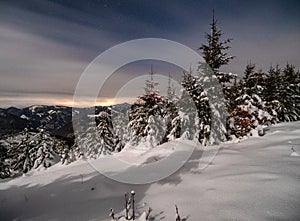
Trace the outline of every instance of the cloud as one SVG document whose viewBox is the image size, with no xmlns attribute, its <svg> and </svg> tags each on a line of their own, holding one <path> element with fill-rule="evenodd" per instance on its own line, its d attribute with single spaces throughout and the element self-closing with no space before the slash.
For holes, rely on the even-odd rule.
<svg viewBox="0 0 300 221">
<path fill-rule="evenodd" d="M 46 90 L 59 92 L 72 91 L 80 74 L 87 63 L 83 60 L 75 59 L 68 55 L 68 53 L 72 53 L 76 49 L 54 42 L 52 42 L 39 36 L 21 32 L 8 27 L 1 26 L 0 29 L 0 57 L 1 61 L 0 72 L 1 79 L 0 86 L 0 92 L 13 90 L 22 92 L 33 92 Z"/>
<path fill-rule="evenodd" d="M 13 8 L 14 15 L 16 14 L 21 17 L 15 16 L 9 17 L 0 21 L 0 75 L 1 79 L 0 84 L 0 97 L 2 106 L 9 104 L 19 105 L 26 105 L 30 103 L 29 96 L 35 95 L 31 102 L 57 102 L 58 99 L 62 99 L 61 94 L 67 95 L 69 100 L 73 94 L 78 80 L 81 74 L 90 61 L 97 55 L 99 50 L 103 50 L 107 45 L 111 44 L 112 38 L 106 37 L 105 32 L 82 26 L 76 27 L 78 32 L 74 33 L 70 28 L 73 24 L 54 18 L 40 15 L 28 11 Z M 37 94 L 42 94 L 41 99 L 36 97 Z M 18 99 L 16 99 L 16 94 L 18 94 Z M 100 35 L 103 39 L 99 40 Z M 57 37 L 51 36 L 52 35 L 57 35 Z M 4 101 L 8 103 L 5 105 Z"/>
<path fill-rule="evenodd" d="M 208 32 L 213 7 L 221 29 L 228 34 L 223 37 L 233 37 L 232 48 L 229 54 L 238 56 L 229 65 L 223 68 L 224 71 L 242 73 L 247 62 L 251 61 L 257 64 L 258 68 L 266 69 L 272 64 L 284 65 L 287 61 L 294 64 L 299 70 L 300 60 L 299 52 L 300 48 L 299 40 L 300 36 L 299 13 L 296 13 L 299 8 L 299 3 L 292 1 L 285 3 L 278 1 L 267 2 L 253 1 L 249 2 L 233 1 L 176 1 L 109 1 L 105 4 L 98 4 L 88 1 L 87 3 L 74 1 L 70 3 L 55 1 L 39 1 L 33 0 L 27 1 L 0 3 L 0 106 L 12 104 L 17 105 L 28 105 L 32 95 L 32 103 L 70 102 L 81 74 L 89 63 L 98 55 L 105 50 L 119 43 L 137 38 L 152 37 L 164 38 L 180 42 L 195 50 L 205 41 L 203 33 Z M 113 77 L 103 93 L 103 97 L 109 100 L 124 83 L 135 77 L 148 72 L 151 62 L 145 63 L 141 62 L 122 69 Z M 158 72 L 166 73 L 171 72 L 178 73 L 177 81 L 181 78 L 182 71 L 155 63 Z"/>
</svg>

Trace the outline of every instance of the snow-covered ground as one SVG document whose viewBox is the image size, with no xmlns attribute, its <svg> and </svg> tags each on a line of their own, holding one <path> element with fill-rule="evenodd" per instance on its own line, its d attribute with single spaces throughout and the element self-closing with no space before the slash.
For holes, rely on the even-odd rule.
<svg viewBox="0 0 300 221">
<path fill-rule="evenodd" d="M 174 204 L 178 205 L 180 216 L 193 220 L 300 220 L 300 122 L 285 123 L 272 126 L 264 137 L 254 137 L 237 144 L 227 143 L 222 145 L 220 150 L 211 164 L 204 170 L 199 170 L 199 159 L 203 153 L 201 149 L 195 150 L 189 161 L 180 170 L 168 177 L 152 184 L 138 185 L 123 184 L 109 179 L 95 171 L 86 161 L 79 161 L 67 166 L 56 165 L 44 171 L 37 171 L 32 175 L 0 181 L 0 220 L 103 220 L 108 219 L 109 210 L 112 206 L 118 215 L 123 210 L 124 202 L 124 193 L 134 189 L 139 210 L 147 210 L 148 205 L 153 208 L 152 215 L 156 216 L 156 220 L 175 220 L 175 211 Z M 161 151 L 145 152 L 141 151 L 141 156 L 135 151 L 135 157 L 142 159 L 142 154 L 153 161 L 171 153 L 165 147 Z M 296 152 L 292 153 L 292 146 Z"/>
</svg>

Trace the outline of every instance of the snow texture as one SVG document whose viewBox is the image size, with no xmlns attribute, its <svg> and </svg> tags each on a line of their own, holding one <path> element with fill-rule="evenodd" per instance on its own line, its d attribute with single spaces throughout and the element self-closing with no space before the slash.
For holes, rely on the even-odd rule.
<svg viewBox="0 0 300 221">
<path fill-rule="evenodd" d="M 199 160 L 203 152 L 202 148 L 195 150 L 189 161 L 178 171 L 172 175 L 155 183 L 144 185 L 136 185 L 124 184 L 110 180 L 97 172 L 85 161 L 78 161 L 66 166 L 57 164 L 44 171 L 36 171 L 31 175 L 26 175 L 13 179 L 5 179 L 0 182 L 0 220 L 111 220 L 108 215 L 110 208 L 114 208 L 115 214 L 123 214 L 124 204 L 124 193 L 134 189 L 136 193 L 136 208 L 140 215 L 150 206 L 154 209 L 151 213 L 155 220 L 174 220 L 176 214 L 173 206 L 177 205 L 181 217 L 188 217 L 187 221 L 214 220 L 300 220 L 300 187 L 299 183 L 300 171 L 300 158 L 291 155 L 291 149 L 293 144 L 294 153 L 300 152 L 300 122 L 292 122 L 271 126 L 264 137 L 253 137 L 238 143 L 230 142 L 224 143 L 216 157 L 205 170 L 199 170 Z M 154 157 L 160 153 L 160 146 L 151 149 Z M 123 154 L 131 154 L 128 149 Z M 162 148 L 161 152 L 166 152 L 166 148 Z M 147 155 L 151 155 L 148 149 Z M 135 157 L 139 157 L 137 151 Z"/>
</svg>

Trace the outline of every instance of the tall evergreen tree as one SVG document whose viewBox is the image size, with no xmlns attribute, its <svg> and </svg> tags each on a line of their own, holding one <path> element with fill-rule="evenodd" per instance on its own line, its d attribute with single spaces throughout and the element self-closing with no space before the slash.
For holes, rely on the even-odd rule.
<svg viewBox="0 0 300 221">
<path fill-rule="evenodd" d="M 98 133 L 99 133 L 100 143 L 100 153 L 105 154 L 115 151 L 116 147 L 119 143 L 119 141 L 120 140 L 116 139 L 113 129 L 110 117 L 107 112 L 103 111 L 99 113 L 99 121 L 100 121 L 97 127 Z"/>
<path fill-rule="evenodd" d="M 220 67 L 229 63 L 229 61 L 233 59 L 235 57 L 233 56 L 228 56 L 227 51 L 227 50 L 231 47 L 227 44 L 230 43 L 232 39 L 221 40 L 221 38 L 223 34 L 218 28 L 217 24 L 217 20 L 215 19 L 214 12 L 213 13 L 212 23 L 210 24 L 210 28 L 211 32 L 210 33 L 206 33 L 205 37 L 207 41 L 207 44 L 202 44 L 199 48 L 202 52 L 204 58 L 207 64 L 208 64 L 215 74 L 218 74 Z"/>
<path fill-rule="evenodd" d="M 202 53 L 206 64 L 202 63 L 199 64 L 199 70 L 200 78 L 203 83 L 206 93 L 215 95 L 210 97 L 210 108 L 214 110 L 210 111 L 215 115 L 210 117 L 215 121 L 211 121 L 215 124 L 211 125 L 211 129 L 215 132 L 211 133 L 216 137 L 212 138 L 212 142 L 218 142 L 226 138 L 222 135 L 226 133 L 226 122 L 221 122 L 224 117 L 225 119 L 226 111 L 223 104 L 223 99 L 221 100 L 220 96 L 223 97 L 224 95 L 225 103 L 228 110 L 233 108 L 232 106 L 234 102 L 232 98 L 234 99 L 238 96 L 231 93 L 238 89 L 231 90 L 231 85 L 236 81 L 236 77 L 232 74 L 220 73 L 220 67 L 229 63 L 234 57 L 227 54 L 228 49 L 230 49 L 229 43 L 233 40 L 228 38 L 229 39 L 222 40 L 222 36 L 224 35 L 217 25 L 217 20 L 216 20 L 213 11 L 213 16 L 212 21 L 210 25 L 210 33 L 206 33 L 205 37 L 207 41 L 207 44 L 202 44 L 199 49 Z M 210 90 L 211 85 L 214 81 L 213 77 L 209 77 L 209 79 L 205 79 L 205 77 L 201 77 L 201 73 L 205 73 L 206 77 L 212 74 L 211 71 L 215 74 L 221 86 L 224 94 L 217 95 L 215 94 L 219 92 Z M 208 111 L 205 115 L 209 115 Z M 221 117 L 216 117 L 221 114 Z M 206 109 L 209 110 L 208 106 Z"/>
</svg>

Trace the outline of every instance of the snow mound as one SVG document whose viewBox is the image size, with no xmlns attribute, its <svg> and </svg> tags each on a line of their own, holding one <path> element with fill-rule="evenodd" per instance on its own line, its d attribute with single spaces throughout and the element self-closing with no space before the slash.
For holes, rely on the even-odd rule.
<svg viewBox="0 0 300 221">
<path fill-rule="evenodd" d="M 292 152 L 290 156 L 299 157 L 300 155 L 296 152 Z"/>
<path fill-rule="evenodd" d="M 156 162 L 169 156 L 169 155 L 173 153 L 176 147 L 181 140 L 177 139 L 163 144 L 158 146 L 154 148 L 150 148 L 146 145 L 142 143 L 141 143 L 137 146 L 132 146 L 128 143 L 121 152 L 114 154 L 114 156 L 120 160 L 124 161 L 128 163 L 138 165 L 142 164 L 146 164 Z"/>
</svg>

